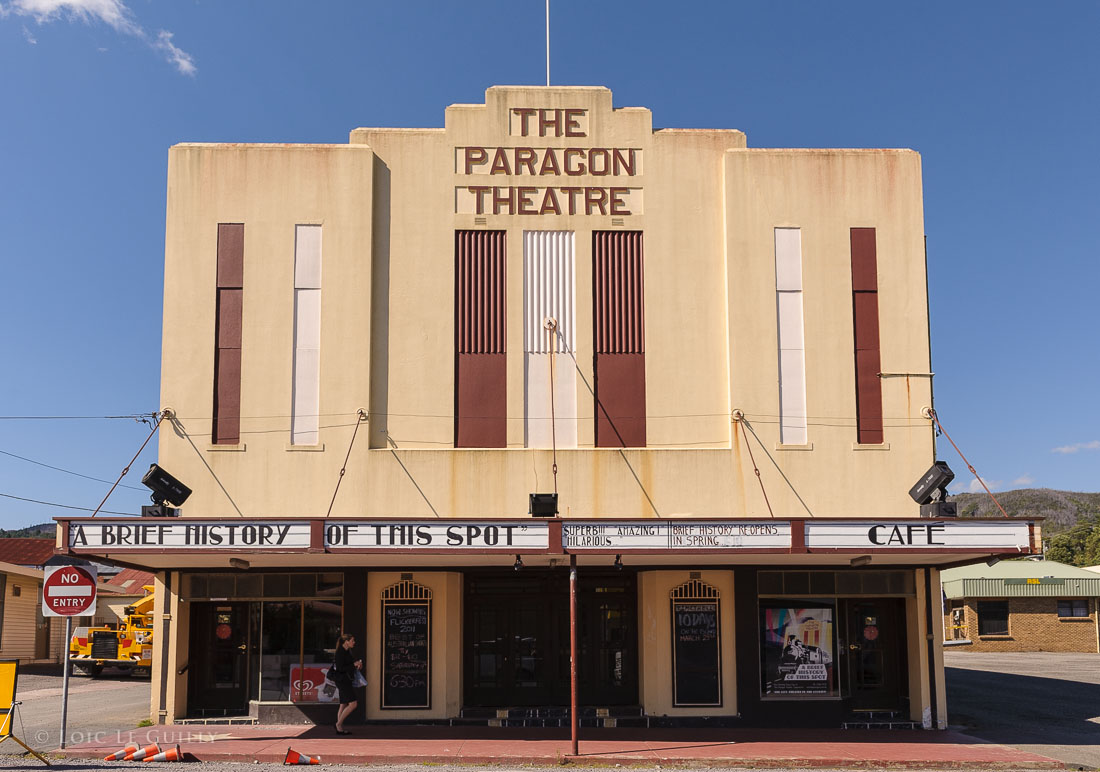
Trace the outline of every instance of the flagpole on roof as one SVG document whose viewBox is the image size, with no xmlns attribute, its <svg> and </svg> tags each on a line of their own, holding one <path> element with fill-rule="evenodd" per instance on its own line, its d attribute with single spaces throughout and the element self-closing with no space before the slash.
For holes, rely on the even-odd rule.
<svg viewBox="0 0 1100 772">
<path fill-rule="evenodd" d="M 550 87 L 550 0 L 546 0 L 545 7 L 546 5 L 546 86 Z"/>
</svg>

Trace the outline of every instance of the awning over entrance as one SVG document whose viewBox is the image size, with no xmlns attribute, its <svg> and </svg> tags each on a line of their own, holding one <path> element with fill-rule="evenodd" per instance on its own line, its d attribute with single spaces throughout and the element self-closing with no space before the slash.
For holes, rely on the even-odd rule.
<svg viewBox="0 0 1100 772">
<path fill-rule="evenodd" d="M 834 565 L 947 566 L 998 557 L 1015 557 L 1040 552 L 1040 528 L 1036 521 L 1010 518 L 929 520 L 923 519 L 786 519 L 756 520 L 465 519 L 461 520 L 343 519 L 59 518 L 60 552 L 155 569 L 247 567 L 428 566 L 500 566 L 519 557 L 528 565 L 553 565 L 574 554 L 581 565 L 606 565 L 618 560 L 641 565 L 718 565 L 766 563 L 776 565 Z"/>
</svg>

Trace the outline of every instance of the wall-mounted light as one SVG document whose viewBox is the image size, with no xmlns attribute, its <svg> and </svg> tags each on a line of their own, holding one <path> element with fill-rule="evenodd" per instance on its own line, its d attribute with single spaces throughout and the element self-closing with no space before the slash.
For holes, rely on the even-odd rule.
<svg viewBox="0 0 1100 772">
<path fill-rule="evenodd" d="M 613 566 L 618 570 L 622 570 L 623 564 L 621 558 L 621 554 L 616 554 Z"/>
<path fill-rule="evenodd" d="M 247 570 L 251 567 L 249 561 L 241 558 L 231 557 L 229 560 L 230 567 L 242 570 Z"/>
<path fill-rule="evenodd" d="M 1001 558 L 998 556 L 992 556 L 985 561 L 987 566 L 993 567 L 1001 561 Z"/>
<path fill-rule="evenodd" d="M 554 493 L 531 493 L 529 496 L 529 514 L 534 517 L 555 517 L 558 513 L 558 494 Z"/>
<path fill-rule="evenodd" d="M 516 559 L 513 565 L 513 570 L 518 571 L 524 566 L 521 555 L 517 554 Z"/>
<path fill-rule="evenodd" d="M 152 499 L 154 504 L 168 503 L 173 507 L 181 507 L 192 493 L 191 489 L 156 464 L 151 464 L 149 469 L 140 482 L 152 491 Z"/>
<path fill-rule="evenodd" d="M 867 565 L 872 562 L 872 555 L 863 555 L 855 557 L 850 560 L 850 565 L 853 567 L 858 567 Z"/>
</svg>

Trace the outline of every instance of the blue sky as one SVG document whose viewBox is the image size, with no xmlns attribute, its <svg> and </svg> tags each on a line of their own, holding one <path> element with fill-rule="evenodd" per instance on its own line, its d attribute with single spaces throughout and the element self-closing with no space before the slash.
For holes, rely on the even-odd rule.
<svg viewBox="0 0 1100 772">
<path fill-rule="evenodd" d="M 1100 3 L 739 3 L 552 0 L 552 81 L 558 85 L 606 85 L 618 106 L 648 106 L 658 127 L 739 128 L 756 147 L 911 147 L 923 154 L 936 405 L 946 428 L 995 491 L 1025 486 L 1100 491 L 1100 423 L 1094 406 L 1100 374 L 1094 295 L 1099 284 L 1100 154 L 1095 134 L 1100 121 Z M 482 101 L 488 85 L 544 83 L 543 0 L 379 2 L 158 2 L 154 0 L 0 0 L 0 258 L 5 269 L 2 310 L 5 363 L 0 384 L 0 527 L 16 527 L 78 512 L 13 499 L 18 497 L 93 509 L 148 434 L 148 427 L 127 416 L 157 410 L 167 148 L 180 141 L 343 142 L 356 126 L 441 126 L 446 104 Z M 132 513 L 147 500 L 139 475 L 155 457 L 155 440 L 104 509 Z M 939 453 L 959 474 L 952 492 L 972 489 L 965 466 L 945 441 Z"/>
</svg>

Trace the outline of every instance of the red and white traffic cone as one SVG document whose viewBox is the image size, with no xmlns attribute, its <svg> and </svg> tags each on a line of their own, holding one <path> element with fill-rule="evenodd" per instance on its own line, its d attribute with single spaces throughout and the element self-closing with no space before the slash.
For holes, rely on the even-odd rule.
<svg viewBox="0 0 1100 772">
<path fill-rule="evenodd" d="M 170 762 L 179 762 L 183 761 L 183 754 L 178 743 L 176 746 L 146 759 L 146 761 L 159 762 L 163 761 Z"/>
<path fill-rule="evenodd" d="M 293 750 L 288 747 L 288 751 L 283 763 L 286 765 L 315 765 L 320 764 L 320 757 L 312 757 Z"/>
<path fill-rule="evenodd" d="M 128 754 L 122 759 L 125 761 L 136 761 L 144 759 L 149 756 L 157 754 L 161 751 L 158 743 L 154 743 L 130 754 Z"/>
<path fill-rule="evenodd" d="M 137 751 L 139 748 L 135 745 L 129 745 L 124 748 L 119 750 L 114 753 L 107 756 L 103 759 L 106 761 L 122 760 L 126 756 Z"/>
</svg>

